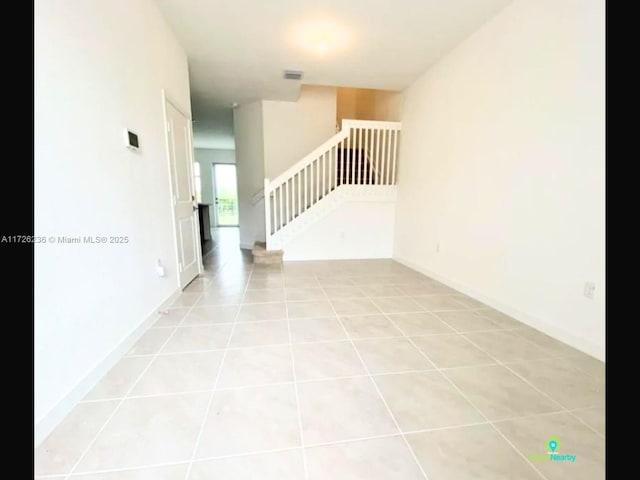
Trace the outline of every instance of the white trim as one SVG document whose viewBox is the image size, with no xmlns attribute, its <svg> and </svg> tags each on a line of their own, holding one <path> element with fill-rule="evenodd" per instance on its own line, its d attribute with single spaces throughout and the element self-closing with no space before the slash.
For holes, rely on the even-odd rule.
<svg viewBox="0 0 640 480">
<path fill-rule="evenodd" d="M 373 129 L 398 130 L 402 129 L 402 122 L 380 121 L 365 120 L 347 119 L 342 119 L 342 129 L 358 128 Z"/>
<path fill-rule="evenodd" d="M 512 306 L 490 297 L 463 283 L 445 277 L 402 257 L 394 256 L 393 260 L 421 273 L 428 276 L 493 308 L 512 317 L 521 322 L 602 361 L 605 362 L 605 352 L 604 348 L 561 328 L 555 326 L 530 314 L 524 312 Z"/>
<path fill-rule="evenodd" d="M 155 322 L 158 318 L 158 312 L 164 310 L 174 302 L 182 292 L 179 288 L 171 294 L 138 325 L 131 330 L 119 343 L 116 347 L 94 366 L 86 376 L 62 399 L 46 414 L 40 420 L 36 422 L 34 436 L 35 448 L 43 441 L 72 409 L 132 347 L 136 342 Z"/>
<path fill-rule="evenodd" d="M 271 181 L 271 185 L 278 186 L 288 180 L 292 176 L 296 174 L 301 170 L 305 168 L 320 156 L 348 136 L 350 130 L 342 130 L 334 135 L 290 167 Z M 265 190 L 265 196 L 273 190 L 271 187 L 267 193 Z"/>
</svg>

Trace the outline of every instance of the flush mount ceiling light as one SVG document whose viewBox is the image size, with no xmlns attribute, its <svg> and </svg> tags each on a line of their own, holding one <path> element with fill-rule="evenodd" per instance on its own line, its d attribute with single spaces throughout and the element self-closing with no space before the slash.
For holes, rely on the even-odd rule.
<svg viewBox="0 0 640 480">
<path fill-rule="evenodd" d="M 292 35 L 294 43 L 302 50 L 313 53 L 319 56 L 323 56 L 342 49 L 346 47 L 349 41 L 349 35 L 346 29 L 336 22 L 329 20 L 315 20 L 300 24 L 297 28 L 294 29 Z"/>
</svg>

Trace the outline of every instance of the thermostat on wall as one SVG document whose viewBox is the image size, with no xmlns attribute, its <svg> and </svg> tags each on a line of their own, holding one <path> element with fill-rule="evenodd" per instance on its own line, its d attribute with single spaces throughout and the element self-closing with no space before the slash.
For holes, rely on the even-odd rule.
<svg viewBox="0 0 640 480">
<path fill-rule="evenodd" d="M 126 128 L 125 133 L 125 143 L 128 148 L 132 150 L 137 151 L 139 150 L 139 140 L 138 135 L 134 132 Z"/>
</svg>

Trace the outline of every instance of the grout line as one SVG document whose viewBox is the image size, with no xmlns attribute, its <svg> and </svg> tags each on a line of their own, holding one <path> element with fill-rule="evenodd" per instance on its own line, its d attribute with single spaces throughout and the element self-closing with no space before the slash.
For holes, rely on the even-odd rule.
<svg viewBox="0 0 640 480">
<path fill-rule="evenodd" d="M 225 387 L 219 387 L 208 389 L 201 389 L 171 392 L 163 392 L 135 395 L 128 395 L 125 397 L 107 397 L 88 400 L 83 400 L 78 403 L 95 403 L 120 400 L 124 398 L 130 399 L 135 398 L 148 398 L 162 396 L 169 396 L 184 395 L 198 393 L 210 393 L 213 391 L 228 391 L 271 386 L 286 385 L 293 385 L 295 381 L 279 381 L 273 382 Z M 374 373 L 370 374 L 374 377 L 378 377 L 417 373 L 431 373 L 437 371 L 444 372 L 478 367 L 503 366 L 494 361 L 493 363 L 485 363 L 447 367 L 437 367 L 421 369 L 415 369 Z M 366 373 L 361 374 L 313 378 L 305 379 L 296 379 L 297 384 L 318 383 L 335 380 L 359 378 L 368 377 Z M 602 407 L 594 406 L 588 406 L 571 409 L 563 408 L 557 412 L 569 412 Z M 346 340 L 329 341 L 315 342 L 318 343 L 351 343 L 347 338 Z M 264 348 L 274 347 L 281 348 L 289 346 L 288 344 L 283 344 L 279 345 L 270 345 Z M 522 416 L 516 416 L 512 418 L 522 418 Z M 392 337 L 395 338 L 407 338 L 405 337 Z"/>
<path fill-rule="evenodd" d="M 366 298 L 381 310 L 373 300 L 375 296 L 329 299 L 325 289 L 335 286 L 319 286 L 348 338 L 295 343 L 300 345 L 322 343 L 350 342 L 365 369 L 365 374 L 359 375 L 302 380 L 298 380 L 295 371 L 292 336 L 290 327 L 291 321 L 304 320 L 314 318 L 327 318 L 327 315 L 297 319 L 289 319 L 287 302 L 264 302 L 268 303 L 285 303 L 287 325 L 289 336 L 289 343 L 240 347 L 230 347 L 231 340 L 236 324 L 273 322 L 279 320 L 262 320 L 254 322 L 238 322 L 239 308 L 232 326 L 226 348 L 219 349 L 183 352 L 160 353 L 180 327 L 185 327 L 184 321 L 193 308 L 219 305 L 200 305 L 199 302 L 206 292 L 185 292 L 199 295 L 198 299 L 190 306 L 167 307 L 188 310 L 175 326 L 150 327 L 155 328 L 174 329 L 155 354 L 143 355 L 131 355 L 127 357 L 151 357 L 151 360 L 126 393 L 124 397 L 81 401 L 82 403 L 119 400 L 118 404 L 91 441 L 68 474 L 42 475 L 35 478 L 55 478 L 61 475 L 66 479 L 89 473 L 134 470 L 156 466 L 189 464 L 186 476 L 188 478 L 195 457 L 214 396 L 216 391 L 250 388 L 262 385 L 249 385 L 237 387 L 216 388 L 228 350 L 283 346 L 290 346 L 294 379 L 293 382 L 279 382 L 263 385 L 294 385 L 295 389 L 302 446 L 252 452 L 246 452 L 224 456 L 199 458 L 197 462 L 216 459 L 239 457 L 263 453 L 302 449 L 306 477 L 308 475 L 306 460 L 305 449 L 325 445 L 341 444 L 370 439 L 401 436 L 426 479 L 427 477 L 404 435 L 488 424 L 511 445 L 522 458 L 544 478 L 538 470 L 494 424 L 522 418 L 534 417 L 566 413 L 570 415 L 603 438 L 605 436 L 576 416 L 574 412 L 600 407 L 595 405 L 572 409 L 568 409 L 509 367 L 508 363 L 527 362 L 555 358 L 572 358 L 582 352 L 571 354 L 549 355 L 541 359 L 531 360 L 519 360 L 512 362 L 502 362 L 462 334 L 488 332 L 513 331 L 516 335 L 521 327 L 512 327 L 487 330 L 462 332 L 454 329 L 450 332 L 415 335 L 410 336 L 400 329 L 390 316 L 405 313 L 430 313 L 450 327 L 448 323 L 436 314 L 442 311 L 434 312 L 430 311 L 391 313 L 377 313 L 338 315 L 331 301 Z M 118 469 L 75 473 L 76 469 L 107 425 L 116 414 L 126 399 L 188 394 L 198 392 L 203 393 L 210 392 L 210 397 L 191 459 L 177 462 Z M 305 445 L 303 439 L 301 412 L 297 384 L 363 377 L 370 379 L 399 432 L 375 436 Z M 375 381 L 375 377 L 411 373 L 433 372 L 437 371 L 475 408 L 486 421 L 470 424 L 458 425 L 411 431 L 401 430 Z M 489 420 L 467 396 L 453 382 L 445 373 L 446 371 L 465 368 L 470 368 L 491 365 L 501 365 L 561 408 L 557 411 L 516 416 L 493 421 Z M 357 341 L 382 339 L 405 338 L 429 361 L 434 365 L 434 369 L 413 370 L 397 372 L 385 372 L 377 374 L 371 374 L 355 345 L 354 340 L 342 322 L 342 317 L 380 316 L 386 317 L 403 335 L 356 338 Z M 185 392 L 176 392 L 134 396 L 130 394 L 158 356 L 175 355 L 211 351 L 224 351 L 213 388 L 214 389 Z M 426 337 L 436 335 L 461 335 L 470 343 L 493 359 L 495 363 L 479 365 L 468 365 L 457 367 L 437 367 L 422 349 L 413 342 L 412 337 Z M 248 272 L 248 279 L 244 286 L 243 300 L 249 290 L 249 282 L 255 270 L 243 270 L 243 274 Z M 548 352 L 530 339 L 517 335 L 528 343 L 535 346 L 546 354 Z M 220 276 L 224 265 L 208 280 L 203 277 L 204 281 L 212 282 Z M 471 311 L 476 312 L 489 308 L 475 307 L 468 307 L 464 309 L 450 311 Z M 195 324 L 190 326 L 230 325 L 226 324 Z M 412 297 L 407 295 L 388 297 L 393 298 Z M 431 295 L 453 295 L 442 293 L 434 293 Z M 244 302 L 236 305 L 249 305 Z M 281 272 L 285 267 L 281 266 Z"/>
<path fill-rule="evenodd" d="M 404 442 L 408 450 L 411 454 L 418 468 L 422 474 L 425 480 L 429 480 L 427 475 L 410 445 L 391 410 L 378 387 L 373 377 L 356 346 L 348 331 L 338 315 L 338 320 L 345 334 L 350 341 L 351 345 L 359 359 L 368 377 L 370 382 L 373 386 L 386 409 L 396 428 Z M 323 287 L 322 289 L 327 297 L 327 300 L 336 314 L 335 310 Z M 371 302 L 372 303 L 380 310 L 378 306 L 375 303 Z"/>
<path fill-rule="evenodd" d="M 120 400 L 118 404 L 89 443 L 73 466 L 65 476 L 65 480 L 68 480 L 75 471 L 98 438 L 112 419 L 120 409 L 127 398 L 127 395 L 132 391 L 154 362 L 159 353 L 168 343 L 178 330 L 178 326 L 173 327 L 173 331 L 165 340 L 151 360 L 132 384 L 127 390 L 124 395 Z M 179 325 L 186 317 L 193 306 L 191 306 L 189 310 L 178 324 Z"/>
<path fill-rule="evenodd" d="M 295 366 L 295 357 L 293 347 L 293 338 L 291 330 L 291 320 L 289 317 L 289 312 L 288 303 L 285 301 L 285 311 L 287 319 L 287 327 L 288 333 L 290 354 L 291 358 L 296 402 L 297 413 L 298 419 L 300 440 L 302 449 L 302 454 L 304 474 L 305 480 L 308 480 L 309 477 L 307 463 L 304 437 L 301 408 L 299 394 L 297 376 Z"/>
<path fill-rule="evenodd" d="M 340 440 L 325 442 L 320 442 L 306 445 L 304 448 L 312 448 L 339 445 L 383 438 L 400 437 L 404 434 L 408 435 L 432 432 L 437 431 L 451 430 L 482 425 L 489 425 L 493 422 L 484 421 L 471 423 L 405 431 L 362 437 L 358 437 Z M 258 455 L 279 452 L 300 450 L 304 447 L 300 446 L 298 447 L 286 447 L 274 449 L 258 450 L 226 455 L 203 457 L 198 459 L 197 462 L 201 462 Z M 189 463 L 189 459 L 180 461 L 150 464 L 140 465 L 133 467 L 127 467 L 112 469 L 107 469 L 76 473 L 71 476 L 92 474 L 107 473 L 135 470 L 185 464 Z M 540 414 L 531 414 L 510 418 L 502 419 L 494 423 L 498 423 L 515 419 L 528 418 L 565 413 L 564 411 L 556 411 Z M 47 475 L 38 476 L 35 478 L 59 478 L 59 474 L 49 474 Z"/>
<path fill-rule="evenodd" d="M 499 435 L 524 459 L 526 463 L 530 465 L 543 479 L 548 480 L 528 458 L 507 438 L 477 406 L 446 374 L 442 373 L 442 369 L 437 368 L 441 374 L 462 397 L 476 410 L 478 414 L 484 418 Z M 410 337 L 406 337 L 416 349 L 430 362 L 435 365 L 435 364 L 424 351 L 417 346 Z M 482 350 L 487 355 L 497 361 L 493 356 L 488 354 L 486 351 Z M 393 321 L 390 317 L 389 319 L 393 324 Z M 558 405 L 562 406 L 556 402 L 553 402 Z M 445 323 L 443 319 L 439 319 Z"/>
<path fill-rule="evenodd" d="M 424 358 L 436 367 L 436 369 L 466 401 L 470 404 L 485 421 L 490 424 L 493 429 L 519 454 L 543 479 L 548 480 L 535 466 L 523 453 L 518 450 L 515 446 L 491 421 L 463 391 L 446 375 L 442 373 L 442 369 L 437 367 L 436 365 L 423 350 L 419 348 L 411 338 L 412 337 L 406 337 L 413 346 L 415 348 L 421 353 Z M 387 314 L 387 318 L 401 331 L 402 331 Z M 441 318 L 440 320 L 447 324 Z M 450 327 L 452 325 L 446 324 Z M 492 358 L 496 359 L 489 355 Z"/>
<path fill-rule="evenodd" d="M 229 351 L 229 346 L 231 342 L 235 328 L 237 324 L 241 309 L 239 308 L 236 314 L 235 321 L 230 332 L 226 347 L 223 353 L 215 380 L 214 379 L 213 389 L 209 396 L 209 400 L 205 409 L 200 429 L 195 441 L 191 458 L 185 476 L 185 480 L 189 478 L 192 466 L 194 462 L 204 429 L 215 394 L 216 388 L 223 369 L 226 357 Z M 247 288 L 245 288 L 243 294 L 243 300 L 247 292 Z M 249 272 L 249 280 L 250 280 L 253 272 Z"/>
<path fill-rule="evenodd" d="M 559 406 L 573 417 L 586 426 L 595 433 L 604 439 L 606 437 L 594 428 L 585 422 L 564 405 L 539 388 L 529 380 L 510 367 L 510 363 L 533 362 L 543 360 L 547 360 L 551 357 L 531 360 L 520 360 L 513 362 L 504 362 L 499 360 L 477 344 L 473 340 L 469 339 L 465 336 L 465 338 L 475 346 L 497 362 L 497 364 L 505 368 L 510 372 L 519 378 L 539 393 Z M 572 410 L 577 410 L 585 408 L 598 408 L 600 405 L 589 405 L 591 406 L 581 407 Z M 535 345 L 536 344 L 528 339 L 524 338 L 528 343 Z M 564 357 L 555 357 L 559 359 Z"/>
</svg>

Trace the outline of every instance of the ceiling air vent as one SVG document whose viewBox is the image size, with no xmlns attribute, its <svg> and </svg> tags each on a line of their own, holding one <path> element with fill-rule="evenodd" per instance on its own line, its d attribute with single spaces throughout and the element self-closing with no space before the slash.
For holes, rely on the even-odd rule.
<svg viewBox="0 0 640 480">
<path fill-rule="evenodd" d="M 300 71 L 290 70 L 285 70 L 284 73 L 284 78 L 290 80 L 301 80 L 304 72 Z"/>
</svg>

